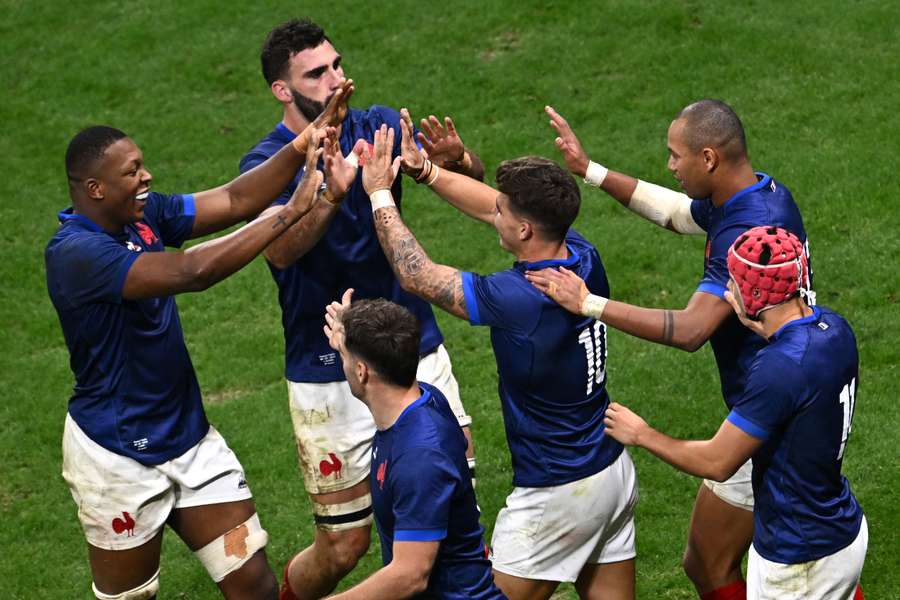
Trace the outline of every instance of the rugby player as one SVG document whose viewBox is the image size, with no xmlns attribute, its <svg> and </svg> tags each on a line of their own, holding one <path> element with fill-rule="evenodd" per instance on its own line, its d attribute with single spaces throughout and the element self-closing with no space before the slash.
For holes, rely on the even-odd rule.
<svg viewBox="0 0 900 600">
<path fill-rule="evenodd" d="M 743 125 L 732 109 L 722 101 L 705 99 L 686 106 L 671 123 L 668 132 L 668 166 L 685 191 L 680 193 L 610 170 L 590 160 L 567 122 L 551 107 L 545 108 L 558 135 L 556 142 L 571 172 L 598 186 L 635 213 L 663 227 L 684 235 L 707 235 L 703 277 L 683 310 L 647 309 L 589 294 L 576 275 L 563 269 L 549 269 L 529 275 L 533 283 L 572 312 L 595 317 L 607 325 L 641 338 L 693 352 L 710 340 L 718 367 L 722 392 L 726 405 L 731 408 L 744 391 L 750 365 L 765 341 L 740 325 L 724 296 L 728 280 L 726 253 L 739 234 L 754 226 L 772 224 L 792 230 L 806 243 L 803 220 L 788 188 L 768 175 L 754 172 L 747 151 Z M 703 600 L 731 600 L 743 598 L 745 586 L 740 564 L 753 535 L 751 469 L 749 462 L 725 482 L 704 481 L 695 501 L 683 566 Z M 810 304 L 815 303 L 810 280 L 803 285 Z"/>
<path fill-rule="evenodd" d="M 494 599 L 505 598 L 494 585 L 466 457 L 467 442 L 443 394 L 437 388 L 416 380 L 420 331 L 418 321 L 407 309 L 383 299 L 363 300 L 350 304 L 352 290 L 346 291 L 340 303 L 334 302 L 327 308 L 325 332 L 332 347 L 341 354 L 344 372 L 355 397 L 362 401 L 372 413 L 377 429 L 373 442 L 370 477 L 375 519 L 380 537 L 384 567 L 350 590 L 334 596 L 335 600 L 397 600 L 419 597 L 453 600 Z"/>
<path fill-rule="evenodd" d="M 572 582 L 582 598 L 630 599 L 634 597 L 634 508 L 637 498 L 636 475 L 630 458 L 621 445 L 607 437 L 601 420 L 609 399 L 606 388 L 606 328 L 601 322 L 569 313 L 530 285 L 523 275 L 530 270 L 565 265 L 585 279 L 592 290 L 608 297 L 610 289 L 597 250 L 571 228 L 580 207 L 580 193 L 574 179 L 553 161 L 533 156 L 504 162 L 497 169 L 498 190 L 463 175 L 448 172 L 424 159 L 414 145 L 412 124 L 405 118 L 401 123 L 404 169 L 467 215 L 496 227 L 501 246 L 517 258 L 513 268 L 484 277 L 433 262 L 401 219 L 390 191 L 401 159 L 390 160 L 395 134 L 384 125 L 376 135 L 374 149 L 363 169 L 363 183 L 371 198 L 377 236 L 402 286 L 457 317 L 489 327 L 499 375 L 499 390 L 516 485 L 498 516 L 491 544 L 496 585 L 511 599 L 549 599 L 560 582 Z"/>
<path fill-rule="evenodd" d="M 410 309 L 422 323 L 419 380 L 434 384 L 448 399 L 469 441 L 470 468 L 474 474 L 474 457 L 468 427 L 471 422 L 460 401 L 458 387 L 442 337 L 429 305 L 400 289 L 375 237 L 369 201 L 357 178 L 344 201 L 324 195 L 300 224 L 264 252 L 278 289 L 285 337 L 285 366 L 290 410 L 305 487 L 312 500 L 316 531 L 313 544 L 287 562 L 282 592 L 285 598 L 319 598 L 330 592 L 368 549 L 372 519 L 368 477 L 371 440 L 376 428 L 370 413 L 352 394 L 343 374 L 339 354 L 330 348 L 322 330 L 324 323 L 321 309 L 352 285 L 360 298 L 385 297 Z M 320 27 L 307 20 L 292 20 L 276 27 L 268 35 L 261 52 L 262 73 L 272 93 L 282 106 L 282 120 L 239 162 L 242 172 L 253 168 L 288 144 L 315 119 L 345 79 L 341 56 Z M 399 113 L 381 105 L 362 110 L 350 110 L 338 128 L 336 142 L 352 166 L 360 152 L 359 140 L 371 141 L 374 131 L 383 123 L 397 127 Z M 425 131 L 435 135 L 424 148 L 441 164 L 478 176 L 484 172 L 478 157 L 464 146 L 455 131 L 447 132 L 435 118 Z M 288 201 L 302 174 L 298 172 L 263 218 Z M 401 193 L 399 180 L 393 192 L 399 200 Z"/>
<path fill-rule="evenodd" d="M 97 126 L 80 131 L 69 143 L 65 162 L 72 207 L 59 213 L 60 226 L 45 249 L 48 292 L 60 320 L 76 382 L 68 407 L 63 440 L 63 475 L 69 485 L 88 544 L 94 594 L 101 599 L 135 600 L 154 597 L 158 588 L 160 550 L 164 525 L 168 523 L 194 552 L 226 598 L 276 598 L 277 583 L 264 554 L 267 536 L 259 521 L 241 464 L 206 418 L 197 379 L 186 348 L 173 294 L 206 289 L 244 266 L 311 209 L 323 175 L 314 169 L 321 150 L 315 150 L 323 134 L 306 131 L 297 141 L 309 140 L 308 146 L 289 145 L 255 169 L 222 186 L 195 194 L 167 195 L 151 191 L 151 178 L 140 149 L 125 133 L 111 127 Z M 289 202 L 277 211 L 224 237 L 199 244 L 184 252 L 165 252 L 165 246 L 179 247 L 187 240 L 224 229 L 259 212 L 282 190 L 306 156 L 306 175 Z M 343 88 L 330 106 L 326 116 L 340 119 Z"/>
<path fill-rule="evenodd" d="M 863 511 L 841 471 L 856 407 L 859 357 L 853 330 L 840 315 L 824 307 L 809 307 L 799 296 L 807 265 L 801 240 L 784 229 L 773 227 L 756 227 L 739 236 L 728 253 L 729 291 L 725 296 L 739 319 L 751 332 L 769 342 L 753 359 L 742 393 L 713 438 L 702 441 L 676 440 L 654 429 L 623 405 L 611 403 L 605 421 L 609 435 L 625 444 L 641 446 L 686 473 L 723 482 L 753 456 L 754 532 L 748 561 L 747 598 L 753 600 L 792 598 L 842 600 L 861 598 L 858 585 L 867 547 L 868 531 Z"/>
</svg>

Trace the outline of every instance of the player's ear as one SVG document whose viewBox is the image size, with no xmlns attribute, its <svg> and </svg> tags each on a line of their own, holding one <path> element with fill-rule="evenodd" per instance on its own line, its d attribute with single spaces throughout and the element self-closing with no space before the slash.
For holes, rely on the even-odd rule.
<svg viewBox="0 0 900 600">
<path fill-rule="evenodd" d="M 717 167 L 719 163 L 719 156 L 717 151 L 713 148 L 704 148 L 702 151 L 703 159 L 706 170 L 708 173 L 712 173 Z"/>
<path fill-rule="evenodd" d="M 368 382 L 369 376 L 369 371 L 368 366 L 364 362 L 360 361 L 356 361 L 356 372 L 357 378 L 360 384 L 364 385 Z"/>
<path fill-rule="evenodd" d="M 527 221 L 521 221 L 519 228 L 519 237 L 520 241 L 525 241 L 531 239 L 534 235 L 534 228 L 532 224 Z"/>
<path fill-rule="evenodd" d="M 97 200 L 102 200 L 105 195 L 104 184 L 98 178 L 89 177 L 82 182 L 86 193 L 89 198 Z"/>
<path fill-rule="evenodd" d="M 274 96 L 282 103 L 291 103 L 293 100 L 293 95 L 288 85 L 285 81 L 279 79 L 272 82 L 270 88 Z"/>
</svg>

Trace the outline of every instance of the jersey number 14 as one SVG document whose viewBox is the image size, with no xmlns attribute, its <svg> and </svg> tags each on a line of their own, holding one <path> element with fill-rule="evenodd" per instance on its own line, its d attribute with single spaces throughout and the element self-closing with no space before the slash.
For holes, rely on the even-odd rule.
<svg viewBox="0 0 900 600">
<path fill-rule="evenodd" d="M 579 333 L 578 343 L 584 346 L 586 354 L 587 370 L 587 381 L 586 392 L 589 396 L 593 391 L 595 385 L 600 385 L 605 381 L 607 352 L 607 333 L 605 324 L 600 321 L 596 321 Z"/>
</svg>

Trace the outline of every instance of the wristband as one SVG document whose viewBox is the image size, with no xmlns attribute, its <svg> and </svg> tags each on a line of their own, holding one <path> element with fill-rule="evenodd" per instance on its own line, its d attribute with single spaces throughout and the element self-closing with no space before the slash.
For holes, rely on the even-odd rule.
<svg viewBox="0 0 900 600">
<path fill-rule="evenodd" d="M 580 311 L 582 315 L 594 318 L 600 320 L 604 310 L 608 302 L 608 299 L 594 294 L 588 294 L 582 304 Z"/>
<path fill-rule="evenodd" d="M 589 162 L 584 179 L 585 184 L 586 183 L 600 188 L 608 173 L 608 169 L 601 165 L 590 160 Z"/>
<path fill-rule="evenodd" d="M 384 188 L 375 191 L 370 194 L 370 199 L 373 213 L 381 208 L 396 207 L 396 205 L 392 196 L 390 189 Z"/>
<path fill-rule="evenodd" d="M 435 183 L 438 178 L 440 174 L 440 169 L 437 165 L 433 165 L 433 176 L 429 180 L 425 182 L 427 186 L 431 187 Z"/>
<path fill-rule="evenodd" d="M 305 134 L 307 133 L 311 126 L 308 126 L 307 128 L 293 139 L 291 143 L 296 151 L 305 155 L 309 144 L 309 136 Z"/>
<path fill-rule="evenodd" d="M 425 159 L 422 167 L 418 174 L 413 177 L 417 183 L 421 183 L 427 179 L 431 175 L 432 169 L 436 166 L 429 159 Z"/>
</svg>

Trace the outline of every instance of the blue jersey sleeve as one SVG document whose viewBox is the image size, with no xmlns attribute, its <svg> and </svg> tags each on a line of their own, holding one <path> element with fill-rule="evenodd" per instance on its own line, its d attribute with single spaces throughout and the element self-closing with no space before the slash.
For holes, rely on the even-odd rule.
<svg viewBox="0 0 900 600">
<path fill-rule="evenodd" d="M 694 199 L 691 203 L 690 209 L 692 217 L 696 224 L 701 227 L 704 231 L 708 231 L 710 214 L 712 206 L 710 200 L 698 200 Z"/>
<path fill-rule="evenodd" d="M 747 228 L 743 226 L 726 228 L 719 232 L 715 237 L 709 241 L 709 254 L 703 276 L 698 286 L 697 291 L 709 293 L 724 300 L 724 296 L 729 278 L 727 263 L 727 253 L 734 242 Z"/>
<path fill-rule="evenodd" d="M 48 281 L 54 296 L 72 308 L 95 302 L 118 303 L 122 302 L 122 291 L 128 271 L 140 253 L 129 250 L 105 234 L 85 234 L 71 236 L 47 256 Z"/>
<path fill-rule="evenodd" d="M 456 491 L 461 483 L 460 475 L 447 456 L 432 449 L 415 448 L 396 457 L 390 473 L 390 479 L 394 501 L 393 511 L 395 519 L 394 541 L 439 541 L 447 537 L 450 509 Z"/>
<path fill-rule="evenodd" d="M 161 240 L 168 247 L 180 247 L 190 236 L 194 223 L 196 214 L 193 194 L 181 195 L 165 195 L 152 192 L 145 206 L 145 220 L 157 229 Z"/>
<path fill-rule="evenodd" d="M 531 331 L 534 318 L 540 315 L 540 311 L 535 310 L 535 294 L 529 294 L 527 289 L 523 289 L 523 285 L 530 287 L 522 275 L 511 271 L 504 271 L 484 276 L 469 272 L 461 272 L 464 295 L 471 325 L 485 325 L 515 331 Z"/>
<path fill-rule="evenodd" d="M 744 392 L 740 399 L 736 402 L 727 418 L 733 424 L 751 436 L 765 440 L 778 430 L 791 418 L 798 395 L 798 386 L 802 385 L 803 375 L 798 370 L 796 363 L 777 352 L 767 352 L 763 350 L 751 367 Z"/>
</svg>

